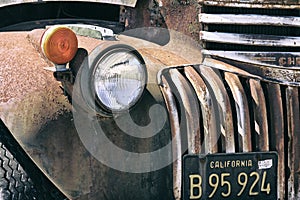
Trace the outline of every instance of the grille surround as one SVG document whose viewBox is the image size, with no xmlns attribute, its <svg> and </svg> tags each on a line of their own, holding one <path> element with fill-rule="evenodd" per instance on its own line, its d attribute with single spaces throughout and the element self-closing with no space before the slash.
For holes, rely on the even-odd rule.
<svg viewBox="0 0 300 200">
<path fill-rule="evenodd" d="M 278 199 L 295 199 L 299 198 L 299 186 L 294 184 L 299 178 L 298 172 L 300 160 L 299 159 L 300 155 L 297 151 L 300 147 L 298 143 L 300 135 L 299 118 L 300 114 L 299 105 L 300 91 L 298 83 L 285 81 L 271 80 L 258 74 L 248 72 L 243 70 L 241 64 L 237 67 L 221 61 L 209 58 L 206 58 L 202 65 L 194 66 L 186 66 L 174 68 L 164 69 L 161 74 L 161 88 L 166 87 L 166 81 L 168 84 L 168 89 L 176 101 L 172 102 L 180 115 L 188 115 L 182 110 L 186 110 L 186 106 L 179 102 L 189 101 L 190 96 L 196 96 L 198 100 L 196 104 L 200 112 L 191 114 L 193 118 L 200 119 L 198 126 L 181 125 L 180 121 L 170 122 L 177 125 L 177 127 L 186 126 L 180 129 L 183 135 L 180 140 L 183 142 L 188 141 L 188 153 L 204 154 L 211 153 L 257 152 L 266 151 L 276 151 L 278 154 Z M 181 94 L 177 93 L 178 87 L 171 82 L 176 81 L 179 77 L 186 87 L 192 88 L 192 93 Z M 177 179 L 176 188 L 180 188 L 181 184 L 181 179 Z M 217 145 L 214 147 L 215 140 L 217 136 Z M 190 149 L 191 146 L 198 150 L 195 151 Z M 195 138 L 200 138 L 197 144 Z M 169 74 L 176 73 L 176 77 Z M 181 163 L 177 163 L 176 166 L 180 166 Z M 190 78 L 197 75 L 197 78 Z M 182 148 L 180 152 L 185 152 Z M 221 101 L 225 104 L 220 105 Z M 266 66 L 259 66 L 262 68 Z"/>
</svg>

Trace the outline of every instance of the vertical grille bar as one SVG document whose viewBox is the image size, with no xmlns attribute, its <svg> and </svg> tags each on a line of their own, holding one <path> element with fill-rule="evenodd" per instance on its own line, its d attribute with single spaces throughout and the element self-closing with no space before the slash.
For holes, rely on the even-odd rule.
<svg viewBox="0 0 300 200">
<path fill-rule="evenodd" d="M 201 147 L 200 140 L 201 142 L 200 133 L 200 126 L 199 115 L 200 117 L 199 106 L 197 100 L 191 87 L 184 77 L 175 69 L 172 69 L 168 72 L 170 72 L 170 76 L 174 84 L 177 89 L 182 101 L 184 108 L 185 119 L 188 143 L 188 153 L 193 154 L 199 154 L 200 152 Z M 181 123 L 184 122 L 182 118 Z"/>
<path fill-rule="evenodd" d="M 201 147 L 200 126 L 199 115 L 200 117 L 199 106 L 197 99 L 191 86 L 185 78 L 181 74 L 177 69 L 170 69 L 167 73 L 162 76 L 162 81 L 161 90 L 165 99 L 170 117 L 171 129 L 173 141 L 173 156 L 176 156 L 177 160 L 173 164 L 173 191 L 175 199 L 180 199 L 182 195 L 181 189 L 182 183 L 182 173 L 181 156 L 186 149 L 191 154 L 200 154 Z M 170 85 L 176 88 L 177 89 L 170 90 Z M 186 135 L 181 135 L 184 133 Z M 179 106 L 179 109 L 176 108 Z M 187 139 L 187 146 L 186 144 Z"/>
<path fill-rule="evenodd" d="M 278 179 L 277 181 L 278 185 L 277 187 L 278 191 L 278 195 L 277 195 L 279 199 L 284 199 L 285 197 L 285 173 L 284 142 L 284 121 L 283 104 L 280 85 L 275 84 L 268 84 L 267 86 L 268 94 L 269 106 L 268 104 L 269 114 L 269 121 L 270 141 L 274 141 L 272 142 L 274 143 L 270 142 L 270 150 L 276 150 L 278 154 Z"/>
<path fill-rule="evenodd" d="M 288 199 L 292 199 L 295 200 L 300 198 L 299 176 L 300 170 L 299 166 L 300 158 L 300 146 L 299 142 L 300 136 L 300 126 L 299 99 L 299 95 L 298 88 L 292 87 L 289 86 L 286 90 L 287 111 L 288 117 L 287 121 L 288 125 L 288 166 L 290 170 L 290 176 L 288 179 Z"/>
<path fill-rule="evenodd" d="M 181 198 L 181 194 L 182 174 L 181 155 L 183 154 L 181 144 L 181 138 L 179 122 L 179 117 L 177 108 L 175 100 L 168 82 L 164 76 L 162 76 L 162 84 L 160 87 L 166 103 L 167 109 L 169 113 L 169 118 L 171 126 L 172 140 L 172 152 L 173 158 L 177 158 L 173 163 L 173 190 L 174 196 L 176 200 Z"/>
<path fill-rule="evenodd" d="M 235 104 L 236 111 L 237 117 L 237 123 L 239 147 L 239 152 L 251 152 L 252 150 L 251 134 L 250 121 L 250 116 L 248 103 L 246 94 L 242 85 L 237 75 L 230 73 L 226 73 L 225 71 L 225 79 L 229 86 L 232 92 Z"/>
<path fill-rule="evenodd" d="M 255 135 L 256 143 L 255 141 L 256 147 L 256 151 L 269 151 L 269 142 L 268 131 L 267 114 L 265 97 L 262 87 L 259 81 L 252 79 L 251 78 L 249 82 L 250 86 L 253 105 L 254 117 Z"/>
<path fill-rule="evenodd" d="M 201 77 L 196 71 L 193 67 L 185 67 L 184 71 L 188 79 L 191 83 L 196 93 L 201 106 L 203 122 L 203 133 L 205 140 L 203 138 L 202 142 L 203 141 L 201 153 L 207 154 L 210 153 L 217 153 L 218 151 L 217 140 L 218 142 L 217 130 L 216 132 L 217 129 L 215 121 L 215 115 L 214 110 L 212 106 L 212 100 L 210 94 L 206 85 L 204 81 Z"/>
<path fill-rule="evenodd" d="M 213 109 L 216 109 L 220 112 L 215 112 L 220 115 L 216 117 L 219 117 L 220 130 L 222 141 L 222 152 L 232 153 L 235 152 L 235 144 L 233 124 L 232 113 L 230 101 L 227 92 L 223 83 L 221 79 L 218 74 L 215 73 L 211 68 L 203 66 L 202 66 L 198 68 L 198 69 L 203 78 L 206 82 L 208 86 L 211 90 L 211 94 L 215 94 L 216 103 L 216 107 Z"/>
</svg>

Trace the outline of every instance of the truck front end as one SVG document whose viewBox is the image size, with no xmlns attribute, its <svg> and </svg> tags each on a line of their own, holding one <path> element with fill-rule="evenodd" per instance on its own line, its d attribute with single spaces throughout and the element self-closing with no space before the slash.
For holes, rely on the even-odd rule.
<svg viewBox="0 0 300 200">
<path fill-rule="evenodd" d="M 173 98 L 165 98 L 169 107 L 186 108 L 180 111 L 187 123 L 183 126 L 176 120 L 172 122 L 175 131 L 181 130 L 184 126 L 186 137 L 180 139 L 187 143 L 187 155 L 176 166 L 182 170 L 183 179 L 177 174 L 173 174 L 177 179 L 174 190 L 178 197 L 185 199 L 285 199 L 300 199 L 299 174 L 300 165 L 299 156 L 299 136 L 299 85 L 300 55 L 299 51 L 300 1 L 268 1 L 228 0 L 212 1 L 202 0 L 200 6 L 199 21 L 201 25 L 200 36 L 204 56 L 202 64 L 198 65 L 165 70 L 161 75 L 162 89 L 166 95 L 173 93 Z M 177 145 L 175 149 L 181 154 L 181 147 Z M 171 88 L 169 93 L 167 88 Z"/>
</svg>

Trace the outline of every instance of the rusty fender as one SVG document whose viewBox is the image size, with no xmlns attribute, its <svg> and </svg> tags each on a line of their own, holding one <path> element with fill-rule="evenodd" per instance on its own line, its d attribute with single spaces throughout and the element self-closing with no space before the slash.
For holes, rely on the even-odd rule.
<svg viewBox="0 0 300 200">
<path fill-rule="evenodd" d="M 61 88 L 61 84 L 53 77 L 52 73 L 42 68 L 52 65 L 40 52 L 39 39 L 44 30 L 35 30 L 30 32 L 6 32 L 0 33 L 0 81 L 0 117 L 18 142 L 35 163 L 42 171 L 68 198 L 75 199 L 90 199 L 111 198 L 116 199 L 125 194 L 129 194 L 129 198 L 154 199 L 163 196 L 168 198 L 173 196 L 172 187 L 172 165 L 155 172 L 136 174 L 126 173 L 114 170 L 104 165 L 96 159 L 86 150 L 79 137 L 75 128 L 72 113 L 72 106 Z M 183 59 L 181 47 L 175 45 L 182 45 L 182 42 L 170 43 L 164 47 L 152 44 L 136 39 L 120 35 L 119 40 L 133 45 L 141 53 L 145 60 L 148 72 L 148 81 L 152 83 L 147 86 L 147 90 L 142 98 L 132 111 L 132 118 L 141 123 L 149 122 L 147 111 L 153 104 L 159 104 L 165 106 L 161 92 L 157 83 L 157 73 L 163 68 L 174 65 L 184 65 L 201 61 L 201 54 L 190 54 Z M 113 119 L 103 117 L 98 119 L 103 127 L 108 130 L 113 140 L 133 151 L 137 149 L 142 152 L 164 145 L 171 140 L 170 126 L 167 120 L 157 137 L 139 142 L 135 140 L 128 144 L 125 136 L 121 134 Z M 84 37 L 78 37 L 80 47 L 90 52 L 103 41 Z M 128 184 L 123 184 L 125 179 Z"/>
</svg>

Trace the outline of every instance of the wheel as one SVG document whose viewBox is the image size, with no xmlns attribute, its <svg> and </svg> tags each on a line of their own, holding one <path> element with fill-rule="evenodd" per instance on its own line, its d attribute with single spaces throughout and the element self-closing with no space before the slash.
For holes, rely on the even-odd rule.
<svg viewBox="0 0 300 200">
<path fill-rule="evenodd" d="M 2 142 L 0 142 L 0 195 L 1 199 L 36 199 L 38 194 L 36 189 L 32 181 L 19 163 L 10 152 Z"/>
<path fill-rule="evenodd" d="M 30 158 L 24 151 L 13 137 L 7 128 L 0 119 L 0 199 L 7 200 L 15 200 L 38 199 L 36 200 L 44 199 L 49 200 L 53 199 L 57 200 L 66 199 L 66 197 L 53 185 L 33 162 Z"/>
</svg>

